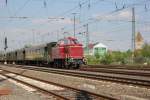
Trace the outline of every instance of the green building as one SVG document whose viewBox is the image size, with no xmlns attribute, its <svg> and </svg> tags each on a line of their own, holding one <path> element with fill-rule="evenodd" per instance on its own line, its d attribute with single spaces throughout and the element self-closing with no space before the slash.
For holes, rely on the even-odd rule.
<svg viewBox="0 0 150 100">
<path fill-rule="evenodd" d="M 106 48 L 108 47 L 101 43 L 96 43 L 94 44 L 89 44 L 89 52 L 88 54 L 87 47 L 84 48 L 84 54 L 87 55 L 97 55 L 102 56 L 106 53 L 107 53 L 108 48 Z"/>
<path fill-rule="evenodd" d="M 93 48 L 93 55 L 97 55 L 102 56 L 106 54 L 108 49 L 106 45 L 105 47 L 105 45 L 101 43 L 97 43 Z"/>
</svg>

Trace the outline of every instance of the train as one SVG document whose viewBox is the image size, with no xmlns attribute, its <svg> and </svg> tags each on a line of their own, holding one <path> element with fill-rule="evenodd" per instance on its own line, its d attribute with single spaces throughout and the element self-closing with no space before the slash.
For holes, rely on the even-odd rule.
<svg viewBox="0 0 150 100">
<path fill-rule="evenodd" d="M 51 67 L 60 68 L 64 68 L 68 69 L 72 68 L 76 68 L 78 69 L 83 63 L 84 65 L 83 45 L 80 43 L 79 43 L 77 39 L 73 37 L 66 37 L 62 39 L 61 39 L 56 42 L 52 42 L 41 45 L 36 46 L 28 47 L 13 51 L 9 52 L 8 52 L 4 55 L 0 55 L 0 61 L 3 62 L 3 63 L 7 61 L 7 63 L 23 64 L 26 65 L 39 65 L 39 66 L 43 65 L 47 65 Z"/>
</svg>

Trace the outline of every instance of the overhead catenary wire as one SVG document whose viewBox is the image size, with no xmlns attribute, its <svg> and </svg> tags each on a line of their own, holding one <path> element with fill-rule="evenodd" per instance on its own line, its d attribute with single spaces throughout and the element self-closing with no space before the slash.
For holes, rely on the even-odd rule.
<svg viewBox="0 0 150 100">
<path fill-rule="evenodd" d="M 85 25 L 87 23 L 91 24 L 97 22 L 97 21 L 101 21 L 101 19 L 98 20 L 95 20 L 95 21 L 93 20 L 92 21 L 88 19 L 85 22 L 82 22 L 82 24 L 80 23 L 79 27 L 76 28 L 80 28 L 80 27 L 83 27 L 83 25 Z M 68 12 L 66 11 L 66 12 L 64 12 L 64 15 L 63 15 L 63 13 L 62 13 L 62 16 L 70 14 L 70 12 L 75 11 L 70 9 L 70 12 Z M 75 9 L 79 9 L 79 6 L 75 6 L 78 7 L 78 8 L 75 8 Z M 67 29 L 67 26 L 64 28 Z M 56 30 L 60 30 L 60 29 L 56 29 Z M 92 4 L 89 5 L 92 6 Z M 52 31 L 52 33 L 55 33 Z M 105 0 L 103 0 L 104 2 Z M 106 14 L 106 16 L 108 15 Z M 103 19 L 105 19 L 104 17 Z M 48 34 L 50 34 L 50 32 Z M 85 3 L 88 4 L 88 3 Z M 125 8 L 126 9 L 126 7 Z M 87 0 L 88 1 L 88 0 Z M 102 0 L 101 1 L 102 1 Z M 122 1 L 123 1 L 123 0 Z M 82 6 L 83 7 L 83 6 Z M 91 8 L 90 8 L 91 9 Z M 69 10 L 68 10 L 69 11 Z M 19 11 L 20 12 L 20 11 Z M 60 14 L 61 15 L 61 14 Z M 126 21 L 125 21 L 126 22 Z M 128 22 L 128 21 L 127 21 Z M 130 22 L 130 21 L 129 21 Z"/>
<path fill-rule="evenodd" d="M 66 14 L 72 11 L 73 11 L 73 10 L 78 8 L 78 6 L 75 7 L 63 13 L 64 14 Z M 82 6 L 86 4 L 88 1 L 88 0 L 81 3 L 82 5 Z M 38 25 L 41 26 L 43 24 Z M 16 17 L 15 17 L 13 18 L 18 18 Z M 25 18 L 30 18 L 28 17 L 27 17 Z M 61 15 L 61 14 L 60 13 L 60 15 Z M 20 16 L 20 18 L 21 18 L 21 17 Z M 48 32 L 48 34 L 49 34 L 49 33 Z"/>
<path fill-rule="evenodd" d="M 112 14 L 117 13 L 125 9 L 130 8 L 131 8 L 136 5 L 137 6 L 138 5 L 142 5 L 146 2 L 141 1 L 143 2 L 141 2 L 134 4 L 129 5 L 124 8 L 118 9 L 110 12 L 104 15 L 102 15 L 104 16 L 99 19 L 93 20 L 91 20 L 87 19 L 86 22 L 81 25 L 82 26 L 76 27 L 79 28 L 83 27 L 83 25 L 87 24 L 91 24 L 96 22 L 101 21 L 107 17 L 108 16 Z"/>
<path fill-rule="evenodd" d="M 109 13 L 109 14 L 106 14 L 106 16 L 110 14 L 111 14 L 118 12 L 130 7 L 137 5 L 141 5 L 141 1 L 140 3 L 130 5 L 127 7 L 121 8 L 123 9 L 118 9 Z M 101 21 L 101 20 L 89 21 L 89 18 L 88 21 L 90 22 L 86 22 L 90 24 L 93 23 L 95 23 L 97 21 Z M 101 19 L 106 19 L 104 18 L 103 18 Z M 82 24 L 81 27 L 83 27 Z M 128 22 L 130 22 L 129 20 Z M 78 28 L 80 28 L 79 26 Z M 70 11 L 71 11 L 71 10 L 70 9 Z M 104 15 L 104 17 L 105 17 L 105 16 Z M 85 23 L 85 24 L 86 24 L 87 23 Z"/>
</svg>

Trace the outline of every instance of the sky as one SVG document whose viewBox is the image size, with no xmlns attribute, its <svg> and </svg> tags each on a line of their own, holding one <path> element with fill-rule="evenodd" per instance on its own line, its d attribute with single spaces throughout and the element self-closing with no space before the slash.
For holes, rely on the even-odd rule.
<svg viewBox="0 0 150 100">
<path fill-rule="evenodd" d="M 22 48 L 26 45 L 38 45 L 54 41 L 56 41 L 61 38 L 74 35 L 73 27 L 74 23 L 73 19 L 75 14 L 75 27 L 76 25 L 75 31 L 76 31 L 75 35 L 84 46 L 86 42 L 86 29 L 85 25 L 88 24 L 89 26 L 89 35 L 90 43 L 100 42 L 107 46 L 111 50 L 126 50 L 131 49 L 132 29 L 132 8 L 134 7 L 135 11 L 136 27 L 136 32 L 141 32 L 145 42 L 150 43 L 150 0 L 7 0 L 7 4 L 5 0 L 0 0 L 0 51 L 4 50 L 4 38 L 7 37 L 8 39 L 8 51 Z"/>
</svg>

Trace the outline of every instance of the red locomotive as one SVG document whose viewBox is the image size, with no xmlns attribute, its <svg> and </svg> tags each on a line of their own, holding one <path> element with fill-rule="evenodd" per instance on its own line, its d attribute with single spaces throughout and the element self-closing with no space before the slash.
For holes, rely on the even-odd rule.
<svg viewBox="0 0 150 100">
<path fill-rule="evenodd" d="M 51 58 L 54 63 L 54 66 L 59 67 L 59 66 L 64 67 L 74 67 L 78 68 L 80 65 L 81 64 L 83 63 L 83 49 L 82 44 L 80 44 L 76 38 L 70 37 L 66 37 L 68 38 L 61 39 L 57 42 L 56 46 L 52 48 L 52 53 Z"/>
</svg>

